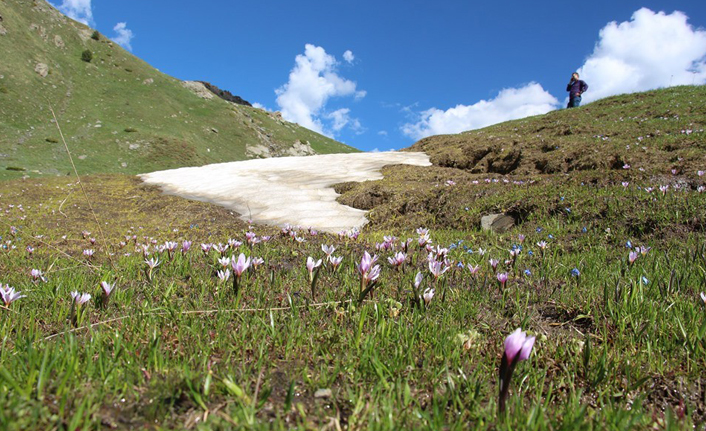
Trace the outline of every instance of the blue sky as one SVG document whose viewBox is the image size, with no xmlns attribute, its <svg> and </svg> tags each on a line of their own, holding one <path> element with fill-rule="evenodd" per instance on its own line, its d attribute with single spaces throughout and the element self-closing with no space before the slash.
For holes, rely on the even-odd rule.
<svg viewBox="0 0 706 431">
<path fill-rule="evenodd" d="M 706 83 L 706 1 L 660 1 L 528 2 L 414 1 L 254 1 L 212 0 L 199 3 L 158 0 L 54 0 L 65 13 L 88 22 L 161 71 L 184 80 L 207 80 L 267 109 L 282 111 L 285 117 L 364 150 L 401 149 L 430 134 L 456 132 L 564 107 L 565 87 L 572 71 L 580 70 L 590 87 L 585 102 L 613 94 L 679 84 Z"/>
</svg>

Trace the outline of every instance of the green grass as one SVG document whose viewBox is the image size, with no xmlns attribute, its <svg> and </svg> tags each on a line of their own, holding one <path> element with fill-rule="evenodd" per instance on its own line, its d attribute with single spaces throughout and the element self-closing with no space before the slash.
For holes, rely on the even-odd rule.
<svg viewBox="0 0 706 431">
<path fill-rule="evenodd" d="M 258 235 L 273 235 L 271 241 L 226 252 L 264 258 L 265 264 L 244 274 L 237 297 L 231 282 L 221 283 L 216 276 L 218 253 L 202 254 L 199 244 L 244 240 L 249 227 L 224 209 L 166 196 L 126 176 L 87 177 L 85 184 L 106 238 L 105 244 L 76 184 L 49 178 L 3 184 L 0 233 L 6 247 L 0 256 L 2 281 L 28 295 L 0 311 L 0 421 L 9 429 L 185 428 L 314 429 L 337 424 L 346 429 L 646 429 L 656 427 L 686 429 L 706 421 L 703 369 L 706 350 L 706 308 L 698 294 L 706 288 L 706 253 L 702 233 L 694 229 L 672 233 L 674 221 L 702 215 L 706 195 L 693 191 L 669 191 L 665 196 L 645 193 L 636 187 L 566 185 L 557 200 L 572 212 L 537 211 L 520 226 L 505 234 L 483 232 L 474 227 L 431 230 L 434 243 L 448 248 L 449 260 L 481 266 L 478 276 L 455 266 L 435 283 L 426 266 L 426 252 L 416 245 L 417 234 L 407 228 L 367 230 L 355 240 L 297 230 L 305 242 L 299 243 L 274 228 L 254 228 Z M 373 253 L 386 234 L 415 239 L 403 271 L 396 271 L 386 262 L 392 250 L 377 251 L 383 271 L 373 296 L 358 306 L 359 279 L 355 267 L 365 250 Z M 518 326 L 538 337 L 531 359 L 517 365 L 506 416 L 497 416 L 497 374 L 504 338 Z M 135 240 L 121 247 L 126 235 L 137 235 L 137 243 L 194 240 L 192 251 L 169 258 L 166 253 L 153 252 L 162 262 L 149 282 L 143 256 L 135 250 Z M 115 282 L 118 288 L 105 309 L 94 300 L 83 306 L 77 325 L 72 324 L 69 291 L 78 290 L 99 297 L 99 281 Z M 344 261 L 336 272 L 326 263 L 318 277 L 316 299 L 311 297 L 306 257 L 322 258 L 321 244 L 333 244 Z M 519 257 L 513 266 L 499 265 L 511 278 L 503 291 L 487 261 L 492 257 L 504 261 L 521 233 L 526 235 Z M 426 309 L 412 306 L 411 281 L 418 270 L 424 274 L 424 286 L 436 287 L 436 295 Z M 632 207 L 623 204 L 634 199 L 655 224 L 651 233 L 627 229 Z M 653 248 L 630 265 L 626 242 Z M 556 189 L 540 183 L 525 187 L 537 196 L 550 196 Z M 502 195 L 505 185 L 481 183 L 477 192 Z M 33 282 L 29 274 L 34 267 L 43 271 L 47 282 Z M 603 219 L 590 222 L 603 206 L 609 208 Z M 331 389 L 331 397 L 314 397 L 318 389 Z M 81 251 L 93 248 L 97 254 L 88 262 Z M 535 243 L 544 240 L 550 244 L 543 255 Z M 95 245 L 80 233 L 88 229 Z"/>
<path fill-rule="evenodd" d="M 0 67 L 0 180 L 31 176 L 64 175 L 71 170 L 49 107 L 55 111 L 64 134 L 82 173 L 119 173 L 134 174 L 163 169 L 245 159 L 254 156 L 246 151 L 248 147 L 264 145 L 275 155 L 286 154 L 296 141 L 308 142 L 317 153 L 351 152 L 355 149 L 257 109 L 228 103 L 216 97 L 206 101 L 184 87 L 180 81 L 158 71 L 105 38 L 91 39 L 92 30 L 61 15 L 43 1 L 6 0 L 3 4 L 3 23 L 9 34 L 0 38 L 3 60 Z M 48 64 L 49 74 L 43 78 L 34 71 L 38 63 Z M 80 60 L 85 49 L 93 53 L 91 63 Z M 24 171 L 7 170 L 7 167 L 21 167 Z M 62 47 L 56 44 L 55 37 L 61 38 Z"/>
</svg>

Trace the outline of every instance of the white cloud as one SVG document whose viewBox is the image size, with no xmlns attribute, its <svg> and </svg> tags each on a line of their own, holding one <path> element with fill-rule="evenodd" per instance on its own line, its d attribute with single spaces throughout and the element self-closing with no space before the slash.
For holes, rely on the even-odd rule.
<svg viewBox="0 0 706 431">
<path fill-rule="evenodd" d="M 93 19 L 91 0 L 63 0 L 61 5 L 56 5 L 57 9 L 70 18 L 74 19 L 74 20 L 90 26 L 95 26 Z"/>
<path fill-rule="evenodd" d="M 127 24 L 124 22 L 117 23 L 113 29 L 116 33 L 112 40 L 126 49 L 132 52 L 131 41 L 134 36 L 133 32 L 127 28 Z"/>
<path fill-rule="evenodd" d="M 405 135 L 417 139 L 437 134 L 457 133 L 468 130 L 475 129 L 502 122 L 534 115 L 543 114 L 557 108 L 559 102 L 556 98 L 543 89 L 541 85 L 533 82 L 519 88 L 510 88 L 501 90 L 495 98 L 488 100 L 482 100 L 472 105 L 464 105 L 460 104 L 444 111 L 436 108 L 432 108 L 418 114 L 418 121 L 414 123 L 408 123 L 402 126 L 402 131 Z"/>
<path fill-rule="evenodd" d="M 347 126 L 351 127 L 360 126 L 359 121 L 350 118 L 350 111 L 345 108 L 329 113 L 324 111 L 327 102 L 334 97 L 353 96 L 357 99 L 365 96 L 365 91 L 356 91 L 356 83 L 338 75 L 336 68 L 338 64 L 334 56 L 327 54 L 323 48 L 310 44 L 306 44 L 304 53 L 296 56 L 294 68 L 290 72 L 288 82 L 276 90 L 277 97 L 276 101 L 285 119 L 299 124 L 304 127 L 330 136 Z"/>
<path fill-rule="evenodd" d="M 348 63 L 350 64 L 351 63 L 354 61 L 355 57 L 351 50 L 346 50 L 343 55 L 344 60 Z"/>
<path fill-rule="evenodd" d="M 667 15 L 663 12 L 656 13 L 646 8 L 641 8 L 633 14 L 630 21 L 609 23 L 599 33 L 599 39 L 592 53 L 578 71 L 590 87 L 582 99 L 587 102 L 612 95 L 642 91 L 674 85 L 706 84 L 706 31 L 702 29 L 694 29 L 688 24 L 686 15 L 677 11 Z"/>
<path fill-rule="evenodd" d="M 272 110 L 261 104 L 257 102 L 255 102 L 251 105 L 255 108 L 260 109 L 268 112 L 272 112 Z"/>
<path fill-rule="evenodd" d="M 388 132 L 385 130 L 381 130 L 376 133 L 380 136 L 386 136 L 384 137 L 388 136 Z"/>
</svg>

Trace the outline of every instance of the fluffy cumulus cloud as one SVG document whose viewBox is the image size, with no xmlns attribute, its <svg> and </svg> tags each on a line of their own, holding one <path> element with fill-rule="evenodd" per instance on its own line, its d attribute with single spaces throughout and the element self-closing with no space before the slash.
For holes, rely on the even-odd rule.
<svg viewBox="0 0 706 431">
<path fill-rule="evenodd" d="M 132 31 L 127 28 L 127 24 L 124 22 L 117 23 L 113 29 L 116 34 L 111 39 L 126 49 L 132 51 L 131 42 L 134 36 Z"/>
<path fill-rule="evenodd" d="M 545 90 L 539 83 L 530 83 L 522 87 L 503 89 L 495 98 L 488 100 L 483 100 L 471 105 L 460 105 L 444 110 L 432 108 L 418 114 L 417 122 L 404 124 L 401 131 L 407 136 L 418 139 L 432 135 L 441 134 L 457 133 L 468 130 L 480 128 L 501 122 L 545 113 L 557 108 L 559 101 Z"/>
<path fill-rule="evenodd" d="M 276 102 L 286 120 L 294 122 L 317 132 L 332 136 L 346 127 L 351 127 L 354 131 L 362 129 L 360 122 L 350 116 L 350 110 L 346 108 L 339 109 L 332 112 L 325 111 L 326 104 L 331 98 L 338 97 L 352 96 L 357 99 L 364 97 L 366 92 L 356 90 L 356 83 L 340 76 L 337 71 L 338 62 L 335 57 L 329 54 L 323 48 L 307 43 L 304 54 L 296 55 L 295 64 L 290 73 L 288 82 L 276 90 L 277 97 Z"/>
<path fill-rule="evenodd" d="M 348 63 L 352 63 L 355 59 L 355 57 L 351 50 L 346 50 L 343 55 L 344 60 Z"/>
<path fill-rule="evenodd" d="M 619 23 L 611 22 L 600 31 L 599 38 L 593 52 L 578 71 L 583 79 L 589 84 L 589 91 L 583 96 L 586 102 L 613 95 L 647 90 L 674 85 L 706 84 L 706 31 L 702 29 L 695 29 L 687 23 L 688 17 L 681 12 L 666 13 L 662 12 L 656 13 L 646 8 L 642 8 L 634 13 L 629 21 Z"/>
<path fill-rule="evenodd" d="M 60 11 L 70 18 L 87 25 L 91 26 L 95 25 L 93 18 L 91 0 L 63 0 L 61 4 L 56 6 Z"/>
</svg>

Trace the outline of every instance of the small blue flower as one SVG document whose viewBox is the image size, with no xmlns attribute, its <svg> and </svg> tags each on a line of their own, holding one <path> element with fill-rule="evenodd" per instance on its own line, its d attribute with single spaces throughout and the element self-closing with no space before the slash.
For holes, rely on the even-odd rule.
<svg viewBox="0 0 706 431">
<path fill-rule="evenodd" d="M 542 231 L 542 228 L 541 227 L 537 227 L 536 230 L 537 234 L 538 233 Z"/>
<path fill-rule="evenodd" d="M 554 236 L 551 234 L 549 234 L 548 237 L 548 239 L 554 239 Z"/>
<path fill-rule="evenodd" d="M 561 196 L 560 199 L 560 201 L 564 201 L 565 200 L 564 196 Z"/>
<path fill-rule="evenodd" d="M 462 262 L 458 262 L 460 263 L 457 263 L 457 267 L 462 268 L 464 267 L 464 264 Z"/>
<path fill-rule="evenodd" d="M 531 271 L 529 269 L 525 269 L 524 272 L 525 275 L 527 276 L 531 276 Z"/>
<path fill-rule="evenodd" d="M 571 213 L 571 209 L 567 207 L 566 209 L 565 207 L 565 209 L 567 213 Z"/>
<path fill-rule="evenodd" d="M 575 268 L 571 270 L 571 275 L 575 277 L 578 277 L 580 275 L 580 271 L 576 268 Z"/>
<path fill-rule="evenodd" d="M 625 245 L 626 248 L 632 248 L 632 244 L 630 240 L 628 240 Z"/>
<path fill-rule="evenodd" d="M 644 285 L 648 285 L 649 284 L 649 280 L 644 276 L 642 276 L 641 280 Z"/>
<path fill-rule="evenodd" d="M 531 251 L 528 251 L 528 255 L 531 256 L 535 255 L 534 254 L 533 251 L 529 250 Z"/>
<path fill-rule="evenodd" d="M 586 233 L 587 231 L 587 227 L 583 227 L 582 230 L 583 233 Z"/>
<path fill-rule="evenodd" d="M 470 248 L 467 249 L 468 254 L 472 254 L 474 253 L 472 249 Z"/>
</svg>

